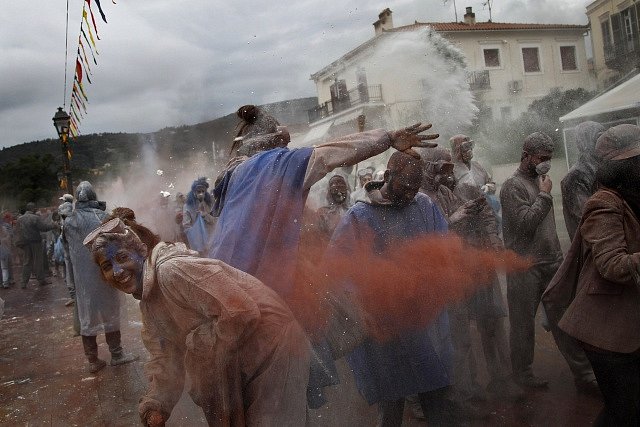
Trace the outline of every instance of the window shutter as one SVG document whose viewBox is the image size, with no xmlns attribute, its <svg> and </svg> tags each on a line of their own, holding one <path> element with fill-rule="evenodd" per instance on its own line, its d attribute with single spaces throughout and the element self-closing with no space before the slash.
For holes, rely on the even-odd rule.
<svg viewBox="0 0 640 427">
<path fill-rule="evenodd" d="M 633 7 L 630 7 L 631 27 L 632 35 L 632 39 L 629 44 L 628 51 L 637 50 L 638 46 L 638 15 L 636 10 L 637 4 Z"/>
<path fill-rule="evenodd" d="M 624 44 L 622 34 L 622 25 L 621 18 L 620 14 L 615 14 L 611 16 L 611 23 L 614 47 L 617 49 L 621 48 Z"/>
</svg>

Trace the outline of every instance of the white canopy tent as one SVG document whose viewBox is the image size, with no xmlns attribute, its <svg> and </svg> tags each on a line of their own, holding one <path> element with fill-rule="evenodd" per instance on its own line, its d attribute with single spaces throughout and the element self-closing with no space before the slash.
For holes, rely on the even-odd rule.
<svg viewBox="0 0 640 427">
<path fill-rule="evenodd" d="M 623 123 L 640 124 L 640 75 L 636 75 L 630 79 L 593 99 L 558 119 L 562 122 L 565 154 L 568 168 L 574 163 L 578 155 L 573 132 L 576 125 L 587 120 L 592 120 L 600 123 L 607 128 Z"/>
<path fill-rule="evenodd" d="M 640 74 L 636 76 L 619 85 L 599 96 L 591 100 L 574 110 L 559 119 L 562 123 L 574 120 L 581 119 L 585 119 L 604 114 L 630 109 L 640 108 Z"/>
</svg>

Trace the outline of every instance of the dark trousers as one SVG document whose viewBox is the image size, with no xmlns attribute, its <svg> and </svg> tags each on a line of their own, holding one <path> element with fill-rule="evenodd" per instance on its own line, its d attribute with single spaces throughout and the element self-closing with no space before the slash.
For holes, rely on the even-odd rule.
<svg viewBox="0 0 640 427">
<path fill-rule="evenodd" d="M 566 311 L 566 307 L 559 307 L 553 304 L 547 303 L 543 303 L 544 308 L 547 316 L 548 323 L 556 344 L 561 353 L 571 370 L 577 385 L 580 383 L 590 383 L 595 377 L 592 368 L 579 341 L 565 333 L 558 325 L 559 322 Z"/>
<path fill-rule="evenodd" d="M 605 403 L 605 407 L 594 424 L 598 427 L 621 426 L 640 426 L 640 354 L 636 353 L 629 354 L 609 352 L 595 352 L 585 347 L 585 353 L 591 364 Z"/>
<path fill-rule="evenodd" d="M 530 373 L 534 358 L 535 338 L 535 317 L 542 295 L 558 268 L 559 264 L 546 264 L 544 265 L 537 265 L 522 273 L 511 274 L 507 276 L 507 296 L 509 308 L 511 361 L 513 372 L 517 374 Z M 571 370 L 577 383 L 584 383 L 592 381 L 594 377 L 591 367 L 578 342 L 559 328 L 558 323 L 564 313 L 564 309 L 547 305 L 548 310 L 546 312 L 550 328 L 557 346 Z"/>
<path fill-rule="evenodd" d="M 445 398 L 449 387 L 439 389 L 418 394 L 418 399 L 429 426 L 441 426 L 450 425 L 450 415 L 451 406 Z M 378 403 L 378 427 L 399 427 L 402 425 L 405 399 L 393 401 L 382 401 Z"/>
<path fill-rule="evenodd" d="M 82 335 L 82 341 L 84 349 L 84 352 L 90 362 L 95 362 L 98 358 L 98 353 L 97 336 L 88 336 Z M 105 333 L 105 338 L 109 348 L 112 357 L 117 357 L 122 354 L 121 339 L 121 335 L 120 331 L 114 331 Z"/>
<path fill-rule="evenodd" d="M 476 321 L 476 326 L 481 338 L 481 342 L 488 372 L 490 381 L 496 381 L 503 380 L 509 376 L 510 370 L 509 348 L 507 334 L 505 329 L 504 318 L 500 317 L 485 317 Z"/>
<path fill-rule="evenodd" d="M 37 281 L 40 283 L 44 282 L 45 277 L 44 270 L 42 242 L 29 242 L 22 247 L 23 251 L 22 280 L 22 285 L 26 285 L 29 281 L 32 272 L 35 273 Z"/>
</svg>

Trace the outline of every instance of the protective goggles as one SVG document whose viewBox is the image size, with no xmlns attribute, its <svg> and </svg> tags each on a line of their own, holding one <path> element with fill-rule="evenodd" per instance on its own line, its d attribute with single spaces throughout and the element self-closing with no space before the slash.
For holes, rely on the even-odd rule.
<svg viewBox="0 0 640 427">
<path fill-rule="evenodd" d="M 465 141 L 460 144 L 460 150 L 464 152 L 464 151 L 468 151 L 473 150 L 475 144 L 473 140 L 467 140 L 469 141 Z"/>
<path fill-rule="evenodd" d="M 443 160 L 440 160 L 436 162 L 428 162 L 432 165 L 433 171 L 437 174 L 444 175 L 452 173 L 454 168 L 454 164 Z"/>
</svg>

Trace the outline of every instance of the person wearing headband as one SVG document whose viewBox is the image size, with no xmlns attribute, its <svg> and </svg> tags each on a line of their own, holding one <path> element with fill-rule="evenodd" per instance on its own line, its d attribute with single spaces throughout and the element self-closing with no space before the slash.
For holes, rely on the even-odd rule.
<svg viewBox="0 0 640 427">
<path fill-rule="evenodd" d="M 148 229 L 135 221 L 135 214 L 128 208 L 119 208 L 113 212 L 116 217 L 97 228 L 84 240 L 109 287 L 139 298 L 143 324 L 142 339 L 151 356 L 144 367 L 150 386 L 140 401 L 139 412 L 143 425 L 155 427 L 164 425 L 182 394 L 186 373 L 191 380 L 190 397 L 203 410 L 209 425 L 263 425 L 268 426 L 291 425 L 306 425 L 306 391 L 309 374 L 309 344 L 306 335 L 287 306 L 275 292 L 253 277 L 218 260 L 200 257 L 182 243 L 166 243 Z"/>
</svg>

